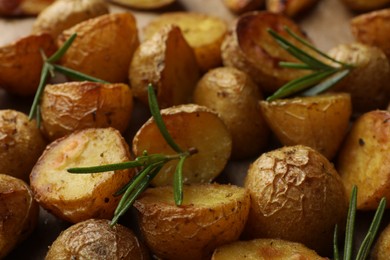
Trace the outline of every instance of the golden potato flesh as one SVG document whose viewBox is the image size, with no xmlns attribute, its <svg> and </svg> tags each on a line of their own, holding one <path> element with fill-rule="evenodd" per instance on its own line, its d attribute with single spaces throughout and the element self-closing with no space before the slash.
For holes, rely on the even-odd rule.
<svg viewBox="0 0 390 260">
<path fill-rule="evenodd" d="M 55 38 L 63 31 L 79 23 L 92 18 L 102 15 L 106 14 L 109 12 L 107 3 L 102 0 L 57 0 L 51 5 L 42 12 L 34 21 L 32 29 L 33 34 L 45 32 L 51 34 Z"/>
<path fill-rule="evenodd" d="M 390 224 L 388 224 L 385 229 L 381 232 L 379 237 L 376 242 L 371 256 L 373 260 L 387 260 L 390 254 Z"/>
<path fill-rule="evenodd" d="M 353 65 L 354 67 L 349 75 L 333 87 L 329 91 L 347 92 L 351 94 L 352 105 L 354 112 L 358 113 L 367 112 L 371 110 L 380 108 L 381 109 L 385 108 L 390 99 L 390 66 L 385 54 L 378 48 L 358 43 L 350 43 L 337 46 L 329 51 L 330 56 L 342 62 L 345 62 Z"/>
<path fill-rule="evenodd" d="M 31 170 L 38 159 L 46 147 L 46 142 L 37 126 L 35 121 L 29 121 L 27 115 L 14 110 L 0 110 L 0 172 L 4 173 L 28 182 Z"/>
<path fill-rule="evenodd" d="M 314 6 L 318 1 L 319 0 L 266 0 L 266 9 L 271 12 L 277 13 L 281 13 L 286 15 L 289 17 L 294 17 L 300 14 L 310 8 Z"/>
<path fill-rule="evenodd" d="M 263 98 L 257 86 L 247 74 L 234 68 L 228 67 L 221 67 L 210 71 L 204 75 L 198 83 L 194 93 L 194 102 L 207 107 L 218 113 L 228 128 L 232 136 L 233 145 L 232 148 L 232 157 L 236 159 L 248 157 L 257 155 L 266 148 L 269 140 L 269 130 L 263 116 L 258 102 Z"/>
<path fill-rule="evenodd" d="M 148 97 L 147 88 L 149 83 L 152 83 L 156 88 L 158 102 L 160 107 L 164 108 L 189 102 L 196 84 L 200 76 L 199 70 L 194 52 L 187 42 L 184 38 L 179 27 L 172 25 L 168 25 L 151 37 L 150 39 L 143 42 L 136 51 L 130 66 L 129 76 L 130 84 L 133 90 L 134 96 L 146 104 L 148 103 Z"/>
<path fill-rule="evenodd" d="M 53 3 L 56 0 L 0 0 L 0 15 L 3 16 L 11 16 L 32 15 L 36 15 Z"/>
<path fill-rule="evenodd" d="M 38 205 L 34 200 L 31 190 L 25 182 L 21 180 L 5 174 L 0 174 L 0 258 L 2 259 L 20 242 L 29 236 L 32 232 L 37 224 L 39 209 Z"/>
<path fill-rule="evenodd" d="M 122 5 L 127 7 L 144 10 L 152 10 L 162 8 L 170 5 L 176 1 L 174 0 L 110 0 L 111 2 Z"/>
<path fill-rule="evenodd" d="M 122 187 L 129 182 L 133 175 L 133 170 L 114 171 L 91 174 L 76 174 L 68 173 L 67 169 L 73 167 L 94 166 L 107 164 L 118 163 L 131 160 L 127 145 L 118 131 L 112 128 L 102 128 L 98 129 L 90 128 L 91 129 L 82 130 L 63 138 L 58 139 L 49 145 L 33 169 L 30 178 L 31 187 L 34 193 L 34 197 L 39 203 L 43 207 L 58 217 L 67 221 L 75 223 L 91 218 L 112 218 L 115 209 L 119 201 L 120 197 L 113 195 Z"/>
<path fill-rule="evenodd" d="M 26 96 L 34 94 L 38 87 L 40 79 L 41 71 L 43 64 L 43 59 L 41 53 L 41 49 L 47 57 L 51 56 L 56 50 L 56 46 L 52 37 L 48 34 L 42 34 L 40 35 L 31 35 L 20 39 L 8 45 L 0 47 L 0 88 L 3 88 L 9 92 L 19 95 Z"/>
<path fill-rule="evenodd" d="M 243 13 L 250 11 L 252 11 L 258 9 L 263 6 L 264 2 L 264 0 L 223 0 L 223 2 L 227 8 L 233 12 L 238 14 Z"/>
<path fill-rule="evenodd" d="M 205 107 L 192 104 L 188 104 L 169 108 L 161 110 L 162 117 L 167 127 L 168 131 L 178 145 L 184 150 L 195 148 L 198 152 L 185 160 L 183 171 L 183 179 L 185 183 L 211 182 L 224 168 L 231 154 L 232 140 L 229 132 L 222 120 L 213 112 Z M 160 153 L 161 154 L 172 155 L 176 153 L 165 141 L 153 119 L 149 119 L 140 129 L 135 136 L 133 140 L 133 151 L 136 156 L 141 156 L 145 150 L 150 154 Z M 176 167 L 177 161 L 170 161 L 164 166 L 156 177 L 152 180 L 152 184 L 155 186 L 172 185 L 173 181 L 173 175 Z"/>
<path fill-rule="evenodd" d="M 263 11 L 265 12 L 253 12 L 247 13 L 239 17 L 235 22 L 229 33 L 222 44 L 222 59 L 225 66 L 235 67 L 249 74 L 253 79 L 267 93 L 272 93 L 286 83 L 298 77 L 305 75 L 307 72 L 302 70 L 298 70 L 283 68 L 278 65 L 279 61 L 284 61 L 297 62 L 297 60 L 280 46 L 272 36 L 268 33 L 268 29 L 272 29 L 301 48 L 306 49 L 303 45 L 295 40 L 285 32 L 284 27 L 286 26 L 306 40 L 306 37 L 295 22 L 280 14 L 276 14 Z"/>
<path fill-rule="evenodd" d="M 346 188 L 347 194 L 351 194 L 352 188 L 355 184 L 358 188 L 357 203 L 357 208 L 363 210 L 374 210 L 378 207 L 380 199 L 385 196 L 390 201 L 390 160 L 389 156 L 390 152 L 390 112 L 377 110 L 366 113 L 357 119 L 340 150 L 337 167 Z"/>
<path fill-rule="evenodd" d="M 140 229 L 148 246 L 154 254 L 163 259 L 209 259 L 214 249 L 221 245 L 232 242 L 238 239 L 243 229 L 248 215 L 250 204 L 250 199 L 246 190 L 236 186 L 212 184 L 184 186 L 184 198 L 182 206 L 176 206 L 173 197 L 173 188 L 168 186 L 148 189 L 143 193 L 139 199 L 135 201 L 134 205 L 138 211 Z"/>
<path fill-rule="evenodd" d="M 172 24 L 178 26 L 181 30 L 185 39 L 194 50 L 197 61 L 201 70 L 205 72 L 222 64 L 220 47 L 224 37 L 227 32 L 227 26 L 225 21 L 217 17 L 204 14 L 187 12 L 175 12 L 171 13 L 165 13 L 159 16 L 146 26 L 144 30 L 145 38 L 149 39 L 157 32 L 167 25 Z"/>
<path fill-rule="evenodd" d="M 138 32 L 135 18 L 130 12 L 125 13 L 118 13 L 103 15 L 80 23 L 62 32 L 58 38 L 58 45 L 61 46 L 72 34 L 77 33 L 77 36 L 73 43 L 59 63 L 64 66 L 98 78 L 113 83 L 127 82 L 128 69 L 135 50 L 139 46 Z"/>
<path fill-rule="evenodd" d="M 52 85 L 47 85 L 42 96 L 41 107 L 42 124 L 43 130 L 48 139 L 53 140 L 71 133 L 76 130 L 79 130 L 87 128 L 112 127 L 117 129 L 123 133 L 129 124 L 133 106 L 133 101 L 132 92 L 128 85 L 122 84 L 107 84 L 88 82 L 71 82 Z"/>
<path fill-rule="evenodd" d="M 211 260 L 229 260 L 233 259 L 238 260 L 286 260 L 290 259 L 311 260 L 325 260 L 329 258 L 320 257 L 316 252 L 308 248 L 302 244 L 278 239 L 257 239 L 253 240 L 233 242 L 233 243 L 221 246 L 216 249 L 213 254 Z"/>
<path fill-rule="evenodd" d="M 356 11 L 362 12 L 371 11 L 377 9 L 383 8 L 389 4 L 390 2 L 389 0 L 342 0 L 346 6 L 350 8 L 351 10 Z"/>
<path fill-rule="evenodd" d="M 75 224 L 62 232 L 50 247 L 45 259 L 47 260 L 70 259 L 87 259 L 104 260 L 108 259 L 113 260 L 128 259 L 126 260 L 137 259 L 142 260 L 149 259 L 144 247 L 139 239 L 134 234 L 131 230 L 119 224 L 111 226 L 108 220 L 89 219 L 85 221 Z"/>
<path fill-rule="evenodd" d="M 281 99 L 270 102 L 266 101 L 261 101 L 261 108 L 264 116 L 268 124 L 274 133 L 283 145 L 296 145 L 300 144 L 305 145 L 317 150 L 329 159 L 332 159 L 336 154 L 347 132 L 352 111 L 351 99 L 349 94 L 343 93 L 327 94 L 310 97 L 299 97 L 287 99 Z"/>
<path fill-rule="evenodd" d="M 340 177 L 330 162 L 318 152 L 308 147 L 299 145 L 297 146 L 288 146 L 265 153 L 256 160 L 249 168 L 244 185 L 249 191 L 251 196 L 251 207 L 246 228 L 246 234 L 253 238 L 278 238 L 301 243 L 321 254 L 329 254 L 332 247 L 333 233 L 335 225 L 343 228 L 347 212 L 347 200 L 343 184 Z"/>
</svg>

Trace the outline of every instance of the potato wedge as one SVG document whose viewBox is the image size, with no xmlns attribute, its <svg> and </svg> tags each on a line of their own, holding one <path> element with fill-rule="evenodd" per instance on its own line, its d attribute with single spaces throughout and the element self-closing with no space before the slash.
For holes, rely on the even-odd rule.
<svg viewBox="0 0 390 260">
<path fill-rule="evenodd" d="M 299 97 L 288 99 L 281 99 L 270 102 L 266 101 L 261 101 L 260 103 L 263 114 L 268 124 L 281 143 L 288 146 L 302 144 L 310 147 L 318 151 L 329 159 L 332 159 L 336 154 L 347 132 L 352 111 L 352 107 L 350 95 L 345 93 L 335 93 L 333 94 L 327 94 L 310 97 Z"/>
<path fill-rule="evenodd" d="M 342 181 L 332 164 L 322 155 L 311 148 L 299 145 L 297 146 L 288 146 L 265 153 L 258 158 L 249 168 L 244 185 L 249 191 L 251 196 L 251 207 L 246 228 L 246 234 L 251 238 L 278 238 L 301 243 L 321 254 L 327 255 L 331 252 L 334 228 L 336 224 L 340 227 L 344 227 L 347 213 L 347 198 Z"/>
<path fill-rule="evenodd" d="M 143 193 L 139 199 L 135 201 L 134 205 L 138 211 L 140 229 L 148 246 L 154 254 L 163 259 L 209 259 L 215 248 L 221 245 L 234 241 L 238 239 L 243 229 L 248 215 L 250 204 L 250 197 L 246 190 L 236 186 L 212 184 L 184 186 L 184 200 L 182 206 L 176 206 L 173 197 L 173 188 L 168 186 L 148 189 Z"/>
<path fill-rule="evenodd" d="M 170 13 L 165 13 L 152 20 L 144 29 L 144 34 L 146 39 L 150 38 L 164 27 L 170 24 L 174 24 L 180 28 L 186 41 L 194 50 L 198 64 L 202 72 L 206 72 L 210 69 L 214 68 L 222 64 L 221 53 L 220 47 L 227 32 L 227 26 L 225 21 L 218 17 L 204 14 L 189 12 L 172 12 Z"/>
<path fill-rule="evenodd" d="M 130 66 L 129 77 L 134 96 L 141 100 L 143 103 L 148 104 L 148 99 L 147 88 L 149 83 L 152 83 L 156 89 L 158 102 L 160 107 L 164 108 L 189 102 L 196 84 L 200 76 L 195 54 L 184 38 L 179 27 L 172 25 L 168 25 L 148 40 L 142 43 L 136 51 Z"/>
<path fill-rule="evenodd" d="M 390 224 L 387 224 L 386 228 L 381 232 L 379 237 L 376 242 L 373 250 L 371 255 L 371 259 L 378 260 L 386 260 L 390 254 Z"/>
<path fill-rule="evenodd" d="M 12 16 L 33 15 L 37 15 L 47 7 L 52 4 L 55 0 L 0 0 L 0 16 Z"/>
<path fill-rule="evenodd" d="M 245 13 L 246 12 L 253 11 L 258 9 L 264 5 L 264 0 L 223 0 L 223 2 L 228 9 L 233 12 L 237 14 Z"/>
<path fill-rule="evenodd" d="M 269 129 L 262 114 L 259 103 L 263 98 L 257 86 L 247 74 L 232 67 L 222 67 L 211 70 L 203 76 L 198 83 L 194 93 L 194 102 L 200 105 L 206 106 L 216 112 L 222 119 L 232 135 L 232 158 L 237 159 L 246 158 L 257 155 L 266 148 L 269 140 Z"/>
<path fill-rule="evenodd" d="M 358 43 L 350 43 L 336 46 L 327 53 L 332 57 L 340 61 L 352 64 L 354 67 L 349 75 L 330 89 L 329 91 L 347 92 L 351 94 L 351 96 L 353 111 L 358 114 L 363 112 L 367 112 L 376 109 L 384 109 L 390 100 L 390 66 L 385 54 L 378 48 Z"/>
<path fill-rule="evenodd" d="M 47 57 L 51 56 L 55 52 L 57 48 L 53 39 L 49 34 L 43 34 L 39 35 L 31 35 L 20 39 L 8 45 L 0 47 L 0 87 L 11 93 L 23 96 L 33 95 L 37 89 L 39 84 L 41 71 L 43 64 L 42 56 L 40 50 L 44 52 Z"/>
<path fill-rule="evenodd" d="M 349 8 L 354 11 L 363 12 L 365 12 L 383 8 L 389 4 L 390 2 L 389 0 L 368 0 L 370 1 L 364 0 L 342 0 L 343 3 Z"/>
<path fill-rule="evenodd" d="M 35 121 L 30 121 L 24 113 L 13 110 L 0 110 L 0 172 L 10 175 L 28 182 L 31 171 L 34 165 L 46 147 L 46 142 L 40 132 Z"/>
<path fill-rule="evenodd" d="M 251 259 L 255 260 L 275 260 L 290 259 L 325 260 L 329 258 L 320 257 L 316 252 L 308 248 L 302 244 L 278 239 L 254 239 L 256 240 L 244 241 L 239 241 L 219 247 L 213 253 L 211 260 L 228 260 L 232 259 L 239 260 L 247 260 Z"/>
<path fill-rule="evenodd" d="M 50 247 L 45 259 L 47 260 L 68 259 L 87 259 L 104 260 L 109 259 L 113 260 L 128 259 L 135 259 L 144 260 L 149 259 L 146 250 L 139 239 L 134 234 L 131 230 L 119 224 L 111 226 L 108 220 L 89 219 L 85 221 L 75 224 L 62 232 Z"/>
<path fill-rule="evenodd" d="M 30 178 L 31 187 L 35 198 L 41 206 L 61 219 L 74 223 L 86 220 L 92 218 L 112 218 L 115 209 L 121 197 L 113 195 L 128 182 L 135 173 L 131 170 L 115 171 L 91 174 L 72 174 L 67 172 L 67 169 L 72 167 L 93 166 L 127 161 L 131 160 L 127 144 L 118 131 L 112 128 L 98 128 L 100 129 L 89 128 L 72 134 L 66 137 L 58 139 L 49 145 L 34 167 L 31 173 Z"/>
<path fill-rule="evenodd" d="M 34 201 L 32 192 L 26 183 L 21 180 L 5 174 L 0 174 L 0 254 L 0 258 L 3 259 L 8 253 L 14 249 L 16 245 L 28 237 L 35 228 L 38 221 L 38 217 L 39 209 L 38 204 Z"/>
<path fill-rule="evenodd" d="M 89 19 L 94 18 L 98 16 L 106 14 L 109 12 L 107 3 L 102 0 L 57 0 L 51 5 L 38 15 L 38 16 L 34 21 L 32 29 L 32 33 L 38 34 L 41 33 L 49 33 L 55 38 L 63 31 L 79 23 Z"/>
<path fill-rule="evenodd" d="M 235 67 L 249 74 L 257 84 L 258 83 L 265 93 L 272 93 L 286 83 L 298 77 L 305 75 L 307 72 L 301 70 L 297 70 L 279 67 L 278 62 L 285 61 L 296 62 L 295 58 L 282 48 L 278 44 L 267 31 L 270 28 L 282 35 L 304 49 L 306 48 L 300 43 L 299 43 L 286 33 L 283 28 L 286 26 L 303 38 L 308 39 L 295 22 L 282 15 L 263 11 L 264 12 L 251 12 L 240 16 L 235 22 L 229 33 L 222 44 L 222 59 L 225 66 Z"/>
<path fill-rule="evenodd" d="M 133 101 L 132 92 L 129 86 L 121 83 L 113 84 L 107 84 L 88 82 L 71 82 L 52 85 L 47 85 L 42 96 L 41 106 L 42 128 L 44 133 L 49 140 L 53 140 L 71 133 L 77 130 L 88 128 L 112 127 L 117 129 L 122 133 L 126 130 L 129 124 L 133 106 Z"/>
<path fill-rule="evenodd" d="M 380 199 L 385 196 L 390 201 L 390 162 L 389 158 L 390 150 L 390 112 L 377 110 L 366 113 L 357 119 L 340 150 L 337 167 L 346 188 L 347 194 L 351 194 L 352 187 L 356 185 L 359 191 L 357 197 L 357 208 L 361 210 L 374 210 L 378 207 Z"/>
<path fill-rule="evenodd" d="M 147 10 L 153 10 L 158 9 L 169 6 L 175 2 L 175 0 L 109 0 L 113 3 L 136 9 Z"/>
<path fill-rule="evenodd" d="M 231 154 L 232 141 L 230 133 L 223 122 L 216 114 L 206 107 L 193 104 L 188 104 L 161 110 L 161 114 L 169 132 L 177 144 L 184 150 L 195 148 L 198 152 L 185 161 L 183 172 L 183 179 L 185 183 L 211 182 L 215 177 L 219 175 L 224 168 Z M 169 155 L 170 154 L 177 154 L 164 140 L 154 120 L 151 118 L 142 126 L 136 134 L 133 140 L 133 151 L 136 156 L 142 155 L 145 150 L 150 154 L 160 153 Z M 164 166 L 156 177 L 151 181 L 152 185 L 157 186 L 171 185 L 173 182 L 173 175 L 176 167 L 177 161 L 170 161 Z"/>
<path fill-rule="evenodd" d="M 317 0 L 266 0 L 266 10 L 275 13 L 279 13 L 287 15 L 289 17 L 294 17 L 298 15 L 312 7 L 319 1 Z"/>
<path fill-rule="evenodd" d="M 139 44 L 138 34 L 135 17 L 129 12 L 125 13 L 118 13 L 103 15 L 80 23 L 62 32 L 58 38 L 58 45 L 61 46 L 72 34 L 77 33 L 77 37 L 59 63 L 64 66 L 84 73 L 112 83 L 127 82 L 128 69 L 135 50 Z"/>
</svg>

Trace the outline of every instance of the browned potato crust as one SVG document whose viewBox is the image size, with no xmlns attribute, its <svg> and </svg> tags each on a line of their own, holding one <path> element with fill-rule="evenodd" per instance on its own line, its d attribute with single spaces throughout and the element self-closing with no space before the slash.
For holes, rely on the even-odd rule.
<svg viewBox="0 0 390 260">
<path fill-rule="evenodd" d="M 382 8 L 389 4 L 390 2 L 389 0 L 342 0 L 342 2 L 352 10 L 357 11 L 364 12 Z"/>
<path fill-rule="evenodd" d="M 222 64 L 221 53 L 220 47 L 227 31 L 227 26 L 225 21 L 218 17 L 204 14 L 189 12 L 173 12 L 169 13 L 165 13 L 159 16 L 150 23 L 144 28 L 144 34 L 146 39 L 150 38 L 164 27 L 170 24 L 174 24 L 180 28 L 184 38 L 193 49 L 199 66 L 201 71 L 205 72 Z"/>
<path fill-rule="evenodd" d="M 72 259 L 85 259 L 104 260 L 108 259 L 113 260 L 135 259 L 144 260 L 149 258 L 144 247 L 139 239 L 134 234 L 131 230 L 119 224 L 111 226 L 108 220 L 90 219 L 76 224 L 63 231 L 52 244 L 45 258 L 47 260 Z"/>
<path fill-rule="evenodd" d="M 310 8 L 314 6 L 318 1 L 319 0 L 266 0 L 266 9 L 271 12 L 277 13 L 281 13 L 286 15 L 289 17 L 294 17 L 300 14 Z"/>
<path fill-rule="evenodd" d="M 20 112 L 13 110 L 0 110 L 0 172 L 4 173 L 28 182 L 31 170 L 38 159 L 46 147 L 46 143 L 37 126 L 35 121 L 30 121 L 26 115 Z"/>
<path fill-rule="evenodd" d="M 263 98 L 257 86 L 247 74 L 234 68 L 228 67 L 222 67 L 210 71 L 204 75 L 198 83 L 194 93 L 194 102 L 200 105 L 206 106 L 216 112 L 222 119 L 231 133 L 233 142 L 232 151 L 232 158 L 238 159 L 258 155 L 261 151 L 265 149 L 268 143 L 269 129 L 264 119 L 258 102 Z"/>
<path fill-rule="evenodd" d="M 282 48 L 278 44 L 267 31 L 270 28 L 304 49 L 303 45 L 295 40 L 282 29 L 286 26 L 305 39 L 307 38 L 295 22 L 280 14 L 276 14 L 268 12 L 250 12 L 239 17 L 235 22 L 229 33 L 222 44 L 222 53 L 223 65 L 228 66 L 235 67 L 247 73 L 258 83 L 265 93 L 272 93 L 289 81 L 305 74 L 306 72 L 302 70 L 297 70 L 279 67 L 278 61 L 287 61 L 296 62 L 295 58 Z"/>
<path fill-rule="evenodd" d="M 176 1 L 174 0 L 110 0 L 111 2 L 125 6 L 132 8 L 144 10 L 152 10 L 162 8 L 170 5 Z"/>
<path fill-rule="evenodd" d="M 226 165 L 231 153 L 232 142 L 230 134 L 222 120 L 213 112 L 206 107 L 192 104 L 188 104 L 169 108 L 161 110 L 162 117 L 170 134 L 178 145 L 184 150 L 195 148 L 198 152 L 185 161 L 183 171 L 183 179 L 185 183 L 203 183 L 210 182 L 219 175 Z M 150 154 L 160 153 L 163 154 L 177 154 L 174 150 L 168 146 L 162 136 L 154 120 L 151 118 L 142 126 L 136 134 L 133 140 L 133 151 L 136 156 L 141 156 L 145 150 Z M 172 185 L 173 181 L 173 174 L 176 167 L 177 161 L 170 161 L 164 166 L 156 177 L 152 181 L 152 185 L 157 186 Z"/>
<path fill-rule="evenodd" d="M 223 0 L 223 2 L 228 9 L 235 13 L 239 14 L 251 11 L 258 9 L 264 5 L 264 0 Z"/>
<path fill-rule="evenodd" d="M 338 170 L 346 188 L 347 194 L 351 194 L 352 187 L 356 184 L 358 188 L 357 203 L 357 208 L 363 210 L 374 210 L 378 207 L 380 199 L 385 196 L 390 201 L 390 160 L 389 156 L 390 152 L 390 112 L 377 110 L 364 114 L 355 122 L 342 147 L 338 159 Z"/>
<path fill-rule="evenodd" d="M 103 15 L 80 23 L 64 31 L 58 38 L 58 45 L 61 46 L 72 34 L 77 33 L 77 36 L 73 43 L 61 60 L 61 65 L 84 73 L 112 83 L 127 82 L 128 69 L 135 50 L 139 44 L 138 34 L 135 17 L 129 12 L 125 13 L 118 13 Z"/>
<path fill-rule="evenodd" d="M 351 64 L 355 66 L 350 74 L 340 82 L 330 89 L 330 91 L 347 92 L 351 94 L 352 104 L 354 112 L 359 113 L 366 112 L 378 108 L 383 109 L 388 103 L 390 99 L 390 66 L 385 54 L 378 48 L 358 43 L 350 43 L 337 46 L 329 51 L 329 55 L 337 60 Z"/>
<path fill-rule="evenodd" d="M 248 215 L 250 204 L 250 199 L 246 190 L 236 186 L 212 184 L 198 185 L 184 186 L 184 200 L 182 206 L 176 206 L 173 199 L 173 187 L 166 187 L 150 188 L 144 192 L 134 205 L 138 211 L 140 228 L 147 244 L 154 254 L 164 259 L 209 259 L 215 248 L 221 245 L 237 240 L 243 229 Z"/>
<path fill-rule="evenodd" d="M 317 150 L 329 159 L 332 159 L 336 154 L 347 132 L 352 111 L 352 107 L 350 95 L 345 93 L 334 93 L 332 94 L 327 94 L 310 97 L 299 97 L 287 99 L 281 99 L 270 102 L 266 101 L 261 102 L 261 109 L 268 124 L 281 143 L 288 146 L 302 144 Z"/>
<path fill-rule="evenodd" d="M 286 260 L 290 259 L 309 260 L 322 260 L 329 259 L 321 257 L 314 251 L 308 248 L 302 244 L 278 239 L 254 239 L 256 240 L 234 242 L 217 248 L 213 254 L 211 260 L 229 260 L 233 259 L 238 260 Z"/>
<path fill-rule="evenodd" d="M 147 88 L 149 83 L 152 83 L 156 89 L 158 102 L 160 107 L 164 108 L 189 102 L 196 84 L 200 76 L 199 69 L 194 52 L 184 38 L 179 27 L 172 25 L 167 25 L 148 40 L 142 43 L 136 51 L 130 66 L 129 78 L 134 95 L 144 103 L 148 105 L 148 99 Z"/>
<path fill-rule="evenodd" d="M 43 64 L 42 54 L 40 50 L 43 50 L 47 57 L 51 56 L 56 50 L 56 46 L 52 37 L 48 34 L 43 34 L 39 35 L 31 35 L 20 39 L 8 45 L 0 47 L 0 87 L 12 93 L 24 96 L 26 96 L 34 94 L 39 84 L 41 71 Z"/>
<path fill-rule="evenodd" d="M 21 180 L 5 174 L 0 174 L 0 258 L 3 259 L 18 243 L 22 241 L 30 235 L 36 226 L 38 218 L 39 208 L 37 203 L 33 200 L 33 196 L 31 190 L 25 182 Z"/>
<path fill-rule="evenodd" d="M 390 254 L 390 224 L 388 224 L 385 229 L 381 232 L 379 237 L 376 242 L 372 254 L 371 259 L 374 260 L 387 260 Z"/>
<path fill-rule="evenodd" d="M 71 82 L 52 85 L 47 85 L 42 96 L 41 107 L 42 124 L 43 130 L 48 139 L 53 140 L 71 133 L 75 131 L 87 128 L 112 127 L 123 133 L 129 124 L 130 119 L 133 107 L 133 101 L 132 92 L 128 85 L 122 84 L 107 84 L 88 82 Z"/>
<path fill-rule="evenodd" d="M 55 38 L 63 31 L 83 21 L 102 15 L 106 14 L 109 12 L 107 3 L 102 0 L 57 0 L 51 5 L 42 12 L 39 15 L 34 21 L 32 29 L 32 33 L 41 33 L 43 32 L 51 34 Z"/>
<path fill-rule="evenodd" d="M 308 147 L 298 145 L 296 146 L 285 147 L 263 154 L 249 167 L 244 186 L 249 190 L 251 197 L 251 207 L 246 228 L 248 236 L 254 238 L 278 238 L 301 243 L 321 254 L 327 255 L 331 252 L 334 228 L 337 223 L 340 228 L 344 226 L 347 210 L 347 200 L 343 184 L 340 177 L 332 165 L 323 155 Z"/>
<path fill-rule="evenodd" d="M 31 187 L 34 194 L 34 198 L 38 201 L 40 205 L 58 217 L 67 221 L 75 223 L 86 220 L 90 218 L 112 218 L 115 209 L 119 201 L 120 197 L 114 195 L 117 191 L 130 181 L 134 173 L 130 170 L 113 171 L 93 174 L 72 174 L 67 172 L 67 169 L 72 167 L 93 166 L 127 161 L 132 160 L 125 141 L 118 131 L 112 128 L 98 128 L 100 129 L 89 128 L 72 134 L 66 137 L 58 139 L 49 145 L 33 169 L 30 176 Z"/>
<path fill-rule="evenodd" d="M 9 16 L 32 15 L 36 15 L 38 14 L 47 7 L 55 1 L 56 0 L 0 0 L 0 15 L 5 16 Z"/>
</svg>

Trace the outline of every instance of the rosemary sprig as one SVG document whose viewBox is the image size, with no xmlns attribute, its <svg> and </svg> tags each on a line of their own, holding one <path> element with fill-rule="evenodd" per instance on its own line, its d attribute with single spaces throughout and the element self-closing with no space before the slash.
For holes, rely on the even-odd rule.
<svg viewBox="0 0 390 260">
<path fill-rule="evenodd" d="M 153 86 L 149 83 L 148 88 L 149 105 L 151 112 L 156 124 L 165 140 L 177 154 L 172 155 L 156 154 L 149 154 L 145 150 L 143 155 L 138 157 L 133 161 L 98 166 L 71 168 L 67 169 L 68 172 L 73 173 L 91 173 L 112 171 L 133 168 L 139 168 L 138 174 L 127 184 L 119 190 L 115 195 L 123 195 L 114 213 L 114 216 L 111 222 L 111 225 L 115 225 L 119 219 L 132 205 L 136 199 L 149 185 L 152 180 L 166 163 L 173 160 L 179 160 L 174 175 L 174 182 L 173 184 L 175 205 L 181 205 L 183 200 L 183 178 L 182 178 L 184 163 L 186 159 L 198 151 L 194 148 L 190 148 L 189 150 L 185 151 L 175 142 L 169 133 L 161 116 Z"/>
<path fill-rule="evenodd" d="M 82 73 L 59 65 L 55 64 L 55 62 L 59 61 L 63 56 L 69 48 L 75 39 L 77 35 L 73 34 L 63 45 L 63 46 L 56 51 L 53 55 L 47 58 L 43 52 L 41 52 L 42 58 L 44 61 L 41 73 L 40 81 L 29 113 L 29 119 L 31 120 L 36 117 L 38 128 L 40 125 L 40 108 L 39 103 L 45 87 L 46 85 L 46 81 L 49 76 L 52 78 L 55 76 L 55 72 L 59 72 L 69 77 L 79 80 L 84 80 L 103 83 L 109 83 L 107 82 L 96 78 Z"/>
<path fill-rule="evenodd" d="M 286 27 L 285 30 L 288 34 L 308 48 L 327 60 L 328 62 L 324 62 L 298 47 L 271 29 L 268 30 L 269 34 L 274 38 L 279 45 L 302 63 L 288 62 L 280 62 L 279 66 L 286 68 L 301 70 L 310 70 L 314 72 L 291 81 L 286 84 L 279 89 L 272 95 L 267 98 L 267 101 L 272 101 L 276 99 L 287 97 L 300 92 L 304 96 L 311 96 L 319 94 L 330 88 L 349 74 L 353 67 L 352 65 L 341 62 L 329 56 L 306 41 Z"/>
</svg>

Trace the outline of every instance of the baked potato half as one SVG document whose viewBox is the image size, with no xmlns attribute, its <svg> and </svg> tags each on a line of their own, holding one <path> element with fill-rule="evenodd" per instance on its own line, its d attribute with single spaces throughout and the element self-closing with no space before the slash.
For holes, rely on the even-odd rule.
<svg viewBox="0 0 390 260">
<path fill-rule="evenodd" d="M 260 8 L 264 5 L 264 0 L 223 0 L 223 2 L 228 9 L 233 12 L 237 14 L 239 14 L 247 12 L 256 10 Z"/>
<path fill-rule="evenodd" d="M 364 0 L 342 0 L 343 3 L 349 8 L 354 11 L 363 12 L 365 12 L 383 8 L 387 6 L 390 2 L 389 0 L 368 0 L 370 1 Z"/>
<path fill-rule="evenodd" d="M 175 0 L 109 0 L 110 2 L 132 8 L 136 9 L 145 10 L 153 10 L 158 9 L 169 6 L 175 2 Z"/>
<path fill-rule="evenodd" d="M 16 16 L 35 15 L 39 14 L 39 13 L 53 3 L 56 0 L 0 0 L 0 16 Z"/>
<path fill-rule="evenodd" d="M 238 239 L 244 227 L 248 215 L 250 204 L 250 197 L 246 190 L 240 187 L 228 185 L 208 184 L 196 185 L 184 186 L 184 198 L 182 206 L 176 206 L 173 197 L 173 188 L 168 186 L 147 189 L 134 204 L 135 207 L 138 211 L 140 229 L 147 245 L 156 256 L 165 259 L 209 259 L 215 248 L 221 245 L 234 241 Z"/>
<path fill-rule="evenodd" d="M 275 13 L 279 13 L 284 14 L 289 17 L 295 17 L 312 7 L 319 1 L 317 0 L 266 0 L 266 10 Z"/>
<path fill-rule="evenodd" d="M 376 242 L 373 250 L 371 255 L 371 259 L 376 260 L 386 260 L 390 254 L 390 224 L 388 224 L 385 228 L 380 234 Z"/>
</svg>

